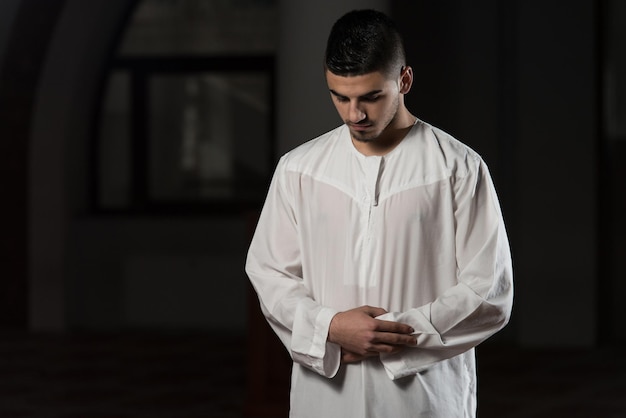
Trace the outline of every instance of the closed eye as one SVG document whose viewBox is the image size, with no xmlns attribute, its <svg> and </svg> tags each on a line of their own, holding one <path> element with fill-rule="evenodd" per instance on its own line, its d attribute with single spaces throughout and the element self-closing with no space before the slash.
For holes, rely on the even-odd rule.
<svg viewBox="0 0 626 418">
<path fill-rule="evenodd" d="M 381 96 L 377 95 L 375 96 L 366 96 L 361 98 L 362 101 L 367 102 L 375 102 L 380 99 Z"/>
<path fill-rule="evenodd" d="M 381 90 L 376 90 L 358 97 L 357 101 L 372 103 L 377 101 L 383 96 Z M 344 103 L 349 102 L 350 98 L 346 97 L 331 89 L 330 91 L 333 96 L 337 102 Z"/>
</svg>

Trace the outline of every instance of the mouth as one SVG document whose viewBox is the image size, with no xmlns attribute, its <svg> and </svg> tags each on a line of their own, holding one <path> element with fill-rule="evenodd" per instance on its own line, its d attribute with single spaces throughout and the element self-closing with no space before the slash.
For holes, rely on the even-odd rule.
<svg viewBox="0 0 626 418">
<path fill-rule="evenodd" d="M 368 123 L 369 124 L 349 124 L 350 129 L 361 132 L 361 131 L 365 131 L 371 128 L 372 126 L 372 125 Z"/>
</svg>

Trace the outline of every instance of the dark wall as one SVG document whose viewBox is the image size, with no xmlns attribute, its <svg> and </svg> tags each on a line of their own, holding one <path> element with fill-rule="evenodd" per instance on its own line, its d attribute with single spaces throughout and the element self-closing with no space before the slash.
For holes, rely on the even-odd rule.
<svg viewBox="0 0 626 418">
<path fill-rule="evenodd" d="M 53 29 L 63 5 L 63 0 L 40 1 L 24 0 L 20 2 L 3 3 L 3 11 L 13 16 L 12 21 L 3 28 L 2 41 L 4 48 L 0 63 L 0 185 L 3 203 L 0 210 L 0 229 L 4 237 L 0 240 L 0 263 L 3 277 L 0 287 L 0 326 L 13 329 L 26 328 L 28 321 L 28 215 L 29 211 L 28 196 L 29 163 L 28 159 L 30 126 L 39 77 Z"/>
<path fill-rule="evenodd" d="M 567 8 L 541 1 L 507 1 L 483 0 L 469 3 L 458 0 L 437 2 L 393 2 L 394 16 L 405 34 L 410 64 L 414 67 L 417 81 L 407 100 L 409 106 L 423 119 L 448 131 L 480 153 L 490 166 L 501 200 L 512 246 L 516 281 L 516 294 L 513 322 L 517 341 L 529 345 L 592 345 L 597 339 L 599 306 L 606 295 L 599 293 L 598 214 L 598 145 L 601 140 L 598 118 L 598 1 L 578 0 L 567 3 Z"/>
<path fill-rule="evenodd" d="M 600 0 L 575 0 L 567 3 L 567 8 L 537 0 L 515 1 L 479 0 L 471 4 L 458 0 L 434 2 L 391 1 L 393 15 L 406 37 L 409 61 L 416 73 L 416 81 L 406 103 L 417 116 L 447 131 L 477 150 L 489 164 L 501 199 L 513 251 L 517 291 L 512 325 L 507 328 L 508 338 L 529 345 L 590 345 L 597 341 L 599 334 L 615 335 L 626 314 L 615 295 L 620 293 L 622 264 L 615 264 L 626 246 L 614 227 L 618 224 L 623 187 L 614 179 L 623 158 L 606 155 L 607 150 L 623 150 L 624 146 L 604 147 L 600 124 L 601 104 L 600 77 L 601 73 Z M 77 2 L 61 1 L 13 0 L 1 23 L 10 22 L 0 33 L 0 188 L 4 198 L 1 215 L 3 276 L 0 300 L 2 326 L 26 327 L 28 314 L 29 240 L 29 181 L 31 146 L 36 91 L 49 91 L 51 86 L 40 86 L 42 68 L 47 59 L 62 64 L 63 57 L 49 57 L 51 40 L 64 9 Z M 77 137 L 76 130 L 69 115 L 65 126 L 57 127 L 56 119 L 39 115 L 53 130 L 38 128 L 40 141 L 56 140 L 64 144 L 66 131 Z M 609 160 L 613 169 L 606 171 L 599 163 Z M 613 178 L 608 192 L 601 182 Z M 45 200 L 37 211 L 46 214 Z M 84 65 L 75 65 L 74 71 L 84 70 Z M 76 35 L 85 29 L 77 24 Z M 68 90 L 56 88 L 60 95 Z"/>
</svg>

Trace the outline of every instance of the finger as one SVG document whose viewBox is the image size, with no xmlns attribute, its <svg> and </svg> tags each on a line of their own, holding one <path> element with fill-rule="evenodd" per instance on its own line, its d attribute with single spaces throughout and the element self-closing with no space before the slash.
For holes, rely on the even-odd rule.
<svg viewBox="0 0 626 418">
<path fill-rule="evenodd" d="M 380 352 L 374 350 L 368 351 L 363 354 L 359 354 L 346 350 L 342 350 L 342 356 L 341 358 L 344 363 L 351 363 L 358 362 L 370 357 L 379 356 Z"/>
<path fill-rule="evenodd" d="M 381 343 L 387 345 L 414 346 L 417 344 L 417 340 L 415 336 L 408 334 L 402 334 L 386 332 L 378 332 L 374 334 L 373 343 Z"/>
<path fill-rule="evenodd" d="M 355 353 L 347 352 L 348 353 L 343 353 L 341 358 L 342 362 L 347 363 L 354 363 L 360 361 L 363 357 L 356 354 Z"/>
<path fill-rule="evenodd" d="M 414 332 L 414 329 L 410 326 L 406 324 L 401 323 L 392 321 L 380 320 L 376 319 L 377 325 L 376 330 L 382 332 L 386 332 L 404 334 L 410 334 Z"/>
<path fill-rule="evenodd" d="M 396 353 L 402 351 L 406 349 L 406 346 L 392 346 L 392 351 L 389 353 Z"/>
<path fill-rule="evenodd" d="M 396 353 L 406 349 L 405 345 L 380 344 L 379 344 L 375 344 L 369 347 L 370 350 L 369 353 L 374 352 L 378 355 L 382 353 L 389 354 Z"/>
<path fill-rule="evenodd" d="M 394 354 L 402 351 L 406 349 L 406 346 L 398 345 L 391 345 L 389 346 L 388 347 L 388 351 L 384 351 L 384 353 L 390 354 Z"/>
</svg>

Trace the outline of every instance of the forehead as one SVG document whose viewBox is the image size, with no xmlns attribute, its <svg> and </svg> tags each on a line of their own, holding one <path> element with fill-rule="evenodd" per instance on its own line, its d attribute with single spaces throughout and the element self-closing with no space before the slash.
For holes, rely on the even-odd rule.
<svg viewBox="0 0 626 418">
<path fill-rule="evenodd" d="M 325 75 L 329 89 L 336 93 L 340 94 L 347 97 L 364 95 L 376 90 L 384 90 L 388 87 L 389 83 L 393 83 L 393 80 L 385 76 L 382 72 L 378 71 L 362 75 L 352 76 L 343 76 L 337 75 L 327 70 Z"/>
</svg>

